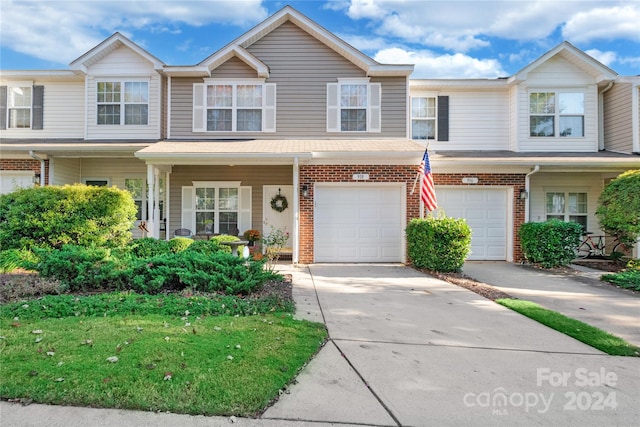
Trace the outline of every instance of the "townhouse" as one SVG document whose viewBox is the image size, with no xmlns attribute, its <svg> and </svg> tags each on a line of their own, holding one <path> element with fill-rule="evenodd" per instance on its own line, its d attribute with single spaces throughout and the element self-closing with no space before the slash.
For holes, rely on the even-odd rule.
<svg viewBox="0 0 640 427">
<path fill-rule="evenodd" d="M 379 64 L 288 6 L 194 66 L 169 66 L 118 32 L 71 63 L 67 71 L 0 71 L 0 190 L 6 192 L 20 186 L 72 184 L 113 185 L 130 190 L 138 207 L 138 221 L 145 221 L 151 237 L 170 238 L 181 228 L 206 238 L 213 233 L 242 234 L 244 230 L 282 228 L 291 234 L 286 245 L 294 262 L 406 262 L 406 222 L 424 213 L 415 183 L 417 167 L 428 145 L 440 209 L 448 215 L 466 218 L 473 230 L 471 259 L 520 261 L 521 255 L 517 233 L 522 222 L 558 218 L 582 223 L 589 231 L 600 233 L 595 215 L 598 196 L 606 182 L 627 169 L 640 167 L 638 140 L 638 78 L 623 78 L 570 44 L 564 42 L 516 74 L 502 79 L 411 80 L 412 65 Z M 134 226 L 135 237 L 143 234 Z"/>
</svg>

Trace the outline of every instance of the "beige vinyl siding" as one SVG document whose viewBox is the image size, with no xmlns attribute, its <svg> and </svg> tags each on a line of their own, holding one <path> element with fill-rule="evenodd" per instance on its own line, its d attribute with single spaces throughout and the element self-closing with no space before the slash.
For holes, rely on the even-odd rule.
<svg viewBox="0 0 640 427">
<path fill-rule="evenodd" d="M 526 151 L 537 152 L 541 151 L 552 152 L 598 152 L 598 97 L 597 88 L 594 79 L 566 60 L 559 58 L 553 58 L 528 74 L 526 83 L 519 86 L 517 97 L 518 119 L 518 126 L 517 130 L 519 151 Z M 544 91 L 559 92 L 584 92 L 584 137 L 575 138 L 567 137 L 530 137 L 529 102 L 529 93 L 534 92 L 546 92 Z"/>
<path fill-rule="evenodd" d="M 124 189 L 124 184 L 125 178 L 146 178 L 147 174 L 147 168 L 144 162 L 138 159 L 128 158 L 102 159 L 97 158 L 93 159 L 82 159 L 81 168 L 82 179 L 89 178 L 103 178 L 109 180 L 109 185 Z"/>
<path fill-rule="evenodd" d="M 80 183 L 81 167 L 82 160 L 77 158 L 60 158 L 54 157 L 50 159 L 50 167 L 52 175 L 51 185 L 62 185 Z"/>
<path fill-rule="evenodd" d="M 171 236 L 176 229 L 181 227 L 181 190 L 183 186 L 192 186 L 194 181 L 241 181 L 241 186 L 252 186 L 252 228 L 262 231 L 262 185 L 293 185 L 293 171 L 292 166 L 174 166 L 170 178 L 170 201 L 169 224 L 167 229 Z M 293 209 L 293 201 L 289 200 L 289 208 Z M 246 230 L 240 230 L 241 234 Z"/>
<path fill-rule="evenodd" d="M 633 133 L 632 126 L 632 92 L 633 88 L 631 83 L 616 83 L 604 96 L 604 148 L 609 151 L 628 153 L 632 152 Z"/>
<path fill-rule="evenodd" d="M 531 212 L 530 217 L 530 222 L 544 222 L 546 219 L 546 192 L 570 192 L 587 193 L 587 211 L 588 215 L 587 226 L 588 231 L 598 234 L 602 234 L 595 214 L 598 204 L 598 198 L 602 191 L 605 179 L 614 177 L 618 174 L 582 173 L 569 173 L 565 172 L 551 173 L 544 173 L 542 172 L 531 176 L 530 205 Z"/>
<path fill-rule="evenodd" d="M 43 130 L 21 129 L 2 129 L 2 138 L 84 138 L 84 82 L 79 79 L 72 82 L 55 81 L 51 82 L 43 81 L 34 81 L 33 85 L 44 85 L 43 126 Z M 1 81 L 0 85 L 12 84 L 7 81 Z"/>
<path fill-rule="evenodd" d="M 172 100 L 171 139 L 267 138 L 272 139 L 345 137 L 345 133 L 326 133 L 327 83 L 346 77 L 366 77 L 364 71 L 293 24 L 288 21 L 246 49 L 269 67 L 270 75 L 266 82 L 277 84 L 277 121 L 275 133 L 196 133 L 192 133 L 192 101 L 193 83 L 202 83 L 203 79 L 172 78 Z M 349 138 L 385 138 L 406 136 L 406 78 L 372 78 L 370 82 L 380 82 L 382 86 L 382 133 L 348 134 Z M 223 76 L 228 70 L 249 71 L 236 59 L 218 68 L 214 77 Z M 255 77 L 254 71 L 237 77 Z"/>
<path fill-rule="evenodd" d="M 449 96 L 449 141 L 431 141 L 431 147 L 437 150 L 509 150 L 509 95 L 507 89 L 498 91 L 458 91 L 431 93 L 412 93 L 412 96 Z"/>
<path fill-rule="evenodd" d="M 161 101 L 160 97 L 161 79 L 154 69 L 152 63 L 144 59 L 128 48 L 123 46 L 110 53 L 104 58 L 89 67 L 87 78 L 87 132 L 86 139 L 124 139 L 133 140 L 138 139 L 147 140 L 160 138 L 161 126 Z M 97 125 L 97 85 L 98 81 L 149 81 L 148 125 L 137 126 L 131 125 Z"/>
<path fill-rule="evenodd" d="M 212 78 L 238 79 L 239 78 L 256 78 L 258 77 L 255 70 L 249 66 L 237 57 L 233 57 L 212 71 Z"/>
</svg>

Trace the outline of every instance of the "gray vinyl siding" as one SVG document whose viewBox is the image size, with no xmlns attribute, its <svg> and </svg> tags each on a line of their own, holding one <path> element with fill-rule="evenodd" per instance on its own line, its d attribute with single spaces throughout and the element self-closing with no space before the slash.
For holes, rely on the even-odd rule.
<svg viewBox="0 0 640 427">
<path fill-rule="evenodd" d="M 262 231 L 263 206 L 262 193 L 263 195 L 262 185 L 293 185 L 293 170 L 291 166 L 174 166 L 170 178 L 170 206 L 168 231 L 171 235 L 176 229 L 181 227 L 181 190 L 183 186 L 192 186 L 194 181 L 240 181 L 242 186 L 252 186 L 252 228 Z M 292 206 L 293 201 L 288 202 Z M 241 234 L 246 230 L 240 230 Z"/>
<path fill-rule="evenodd" d="M 625 153 L 631 153 L 633 136 L 632 129 L 632 83 L 616 83 L 604 96 L 604 146 L 606 150 Z"/>
<path fill-rule="evenodd" d="M 231 79 L 244 78 L 257 78 L 256 71 L 250 67 L 245 63 L 241 60 L 236 57 L 234 57 L 229 60 L 212 71 L 212 78 L 227 78 Z"/>
<path fill-rule="evenodd" d="M 307 139 L 338 138 L 386 138 L 406 136 L 406 119 L 407 79 L 403 77 L 371 78 L 370 82 L 380 82 L 382 87 L 382 133 L 326 133 L 327 82 L 337 82 L 338 78 L 366 77 L 364 72 L 339 54 L 288 21 L 246 49 L 269 67 L 270 75 L 266 82 L 277 84 L 277 124 L 275 133 L 234 133 L 216 134 L 192 132 L 192 101 L 193 83 L 202 83 L 203 79 L 181 78 L 172 78 L 172 98 L 171 139 L 232 139 L 247 138 L 270 139 L 303 138 Z M 213 77 L 257 77 L 256 73 L 239 60 L 233 59 L 215 69 Z"/>
</svg>

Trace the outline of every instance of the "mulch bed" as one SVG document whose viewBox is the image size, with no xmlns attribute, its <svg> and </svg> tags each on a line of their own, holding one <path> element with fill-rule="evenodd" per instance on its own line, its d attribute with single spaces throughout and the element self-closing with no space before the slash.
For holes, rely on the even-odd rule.
<svg viewBox="0 0 640 427">
<path fill-rule="evenodd" d="M 418 269 L 418 270 L 444 281 L 467 289 L 493 301 L 497 299 L 510 298 L 515 298 L 510 295 L 488 284 L 476 280 L 462 273 L 442 273 L 434 271 L 422 269 Z"/>
</svg>

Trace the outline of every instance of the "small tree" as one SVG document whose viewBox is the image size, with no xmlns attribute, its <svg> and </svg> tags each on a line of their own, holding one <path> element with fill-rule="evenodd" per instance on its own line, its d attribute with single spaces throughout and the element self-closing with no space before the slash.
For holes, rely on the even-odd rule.
<svg viewBox="0 0 640 427">
<path fill-rule="evenodd" d="M 97 187 L 78 184 L 74 185 L 40 187 L 23 189 L 0 196 L 0 248 L 5 249 L 30 249 L 36 247 L 60 249 L 64 244 L 73 244 L 83 246 L 121 247 L 131 240 L 131 229 L 135 220 L 136 206 L 129 192 L 113 187 Z"/>
<path fill-rule="evenodd" d="M 627 244 L 633 244 L 640 234 L 640 170 L 629 170 L 610 182 L 604 189 L 599 198 L 599 205 L 596 212 L 601 228 L 607 233 L 616 237 L 621 241 Z"/>
</svg>

